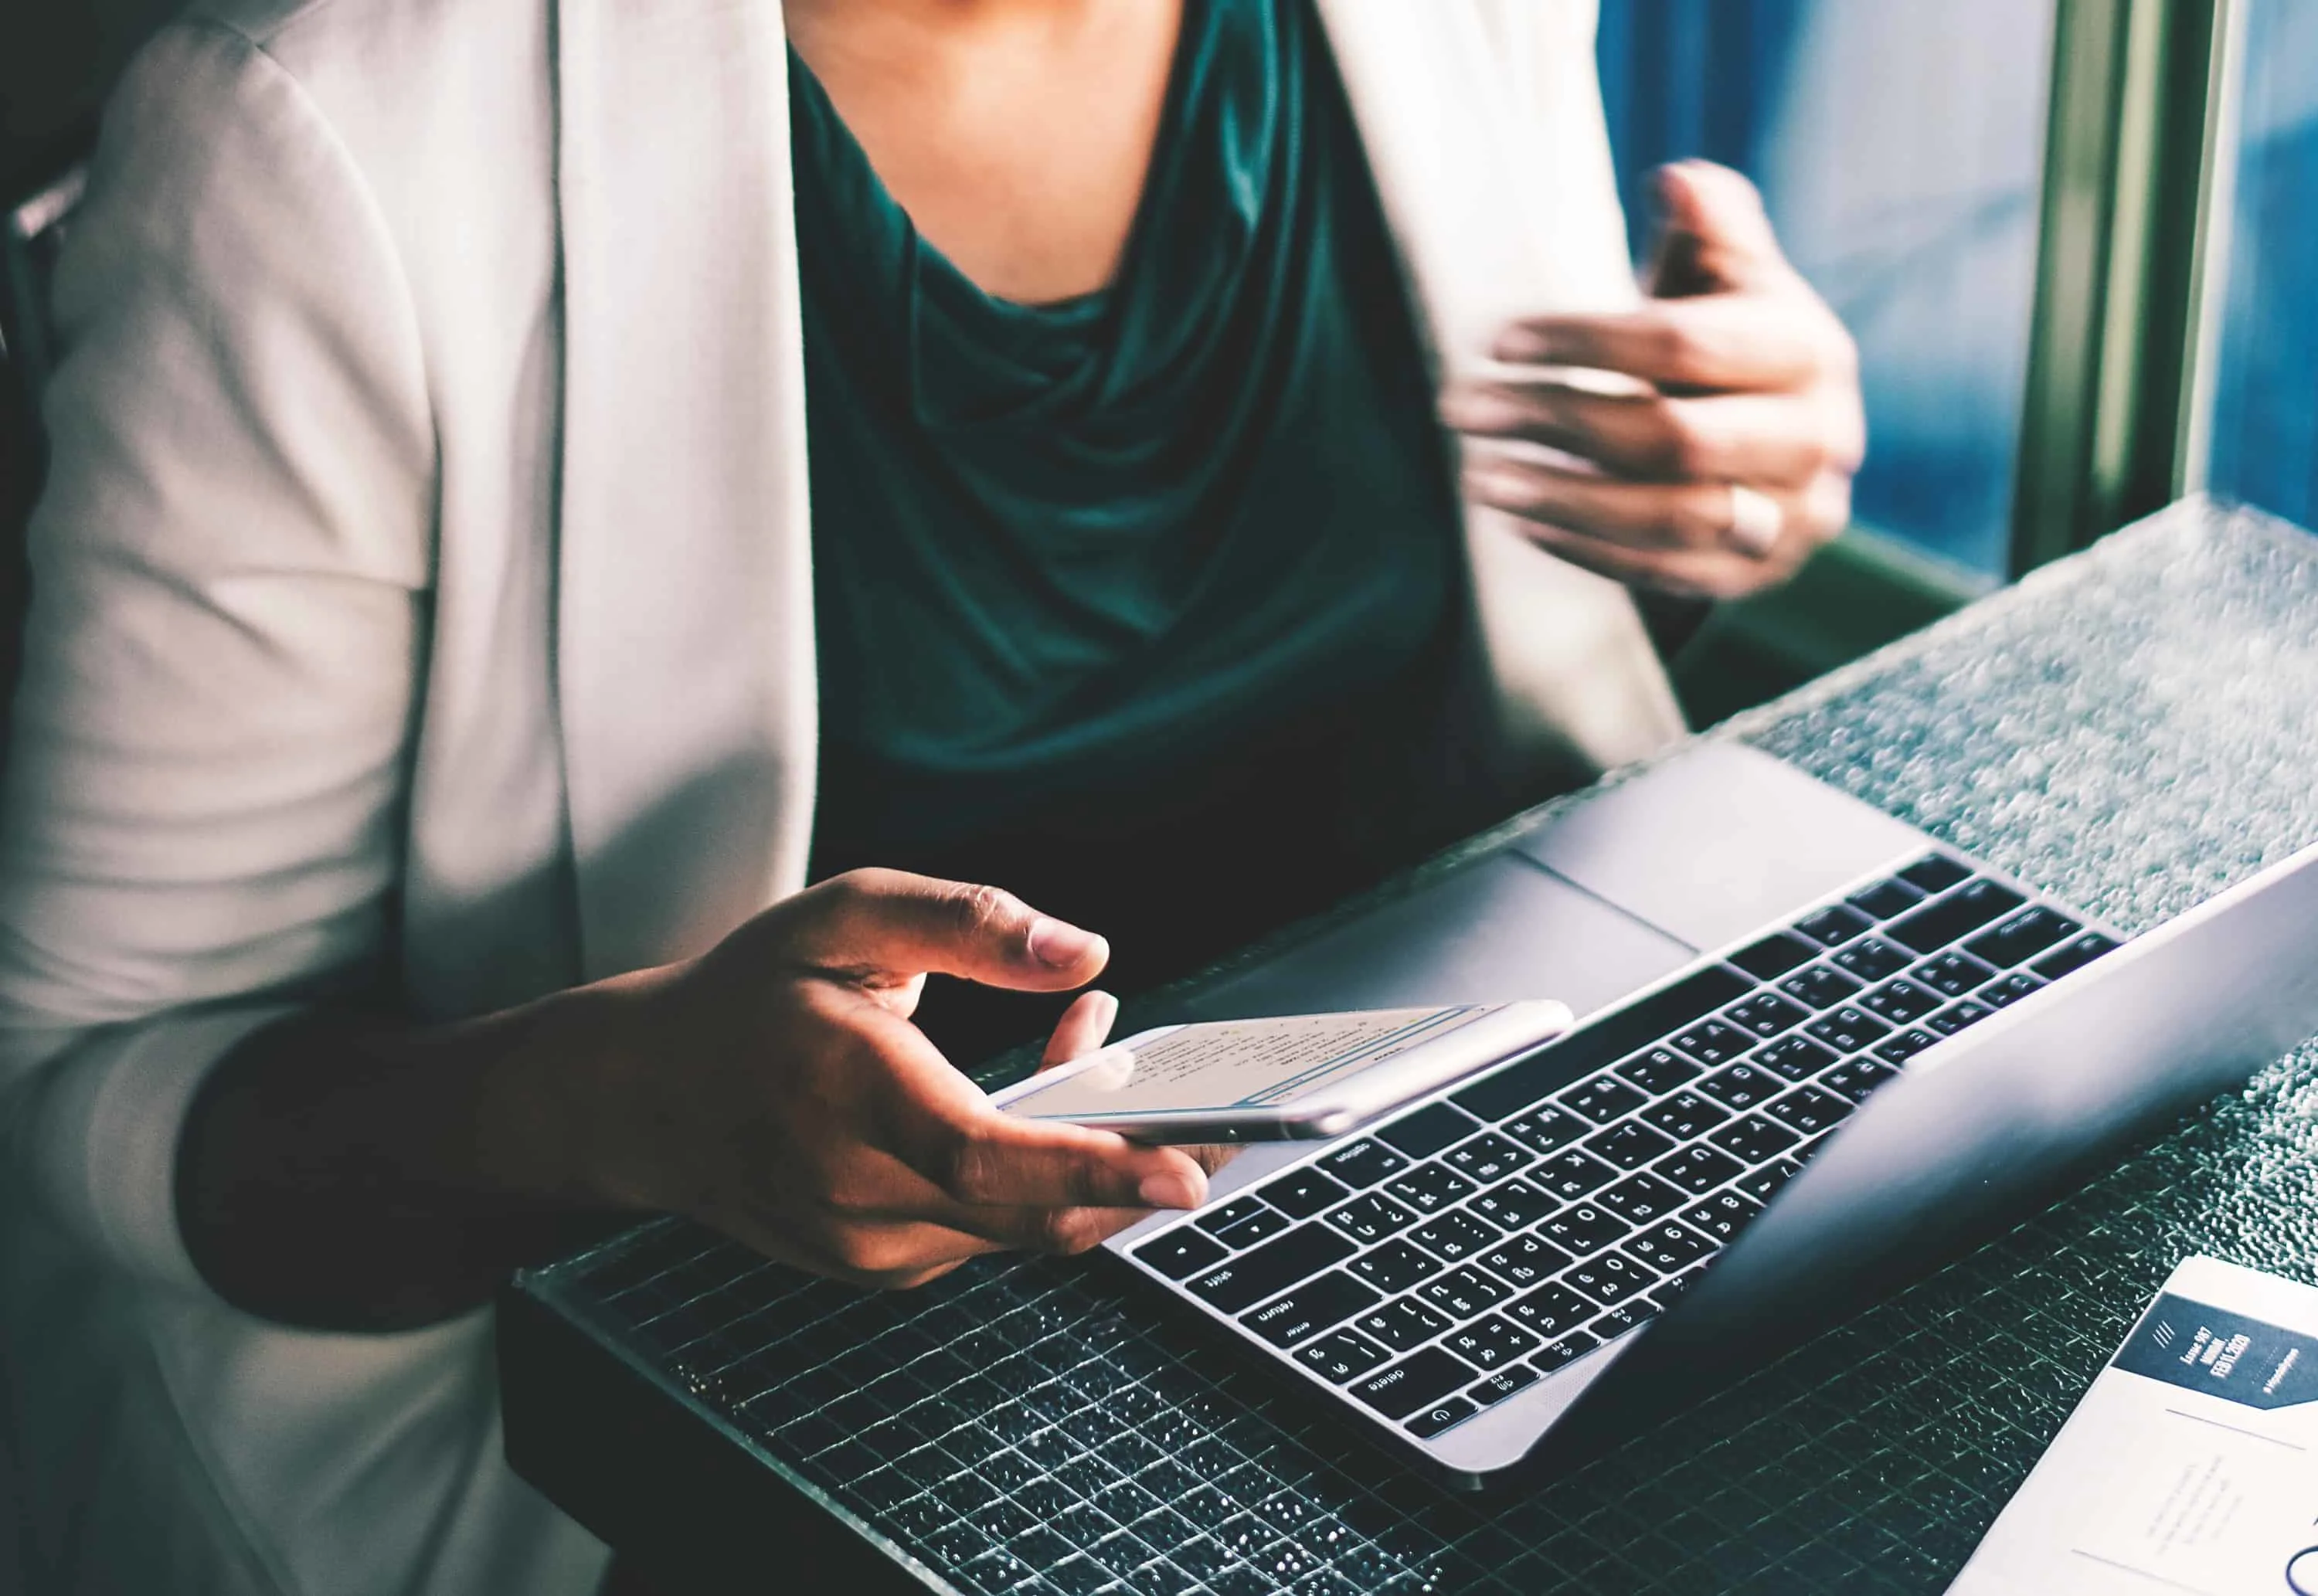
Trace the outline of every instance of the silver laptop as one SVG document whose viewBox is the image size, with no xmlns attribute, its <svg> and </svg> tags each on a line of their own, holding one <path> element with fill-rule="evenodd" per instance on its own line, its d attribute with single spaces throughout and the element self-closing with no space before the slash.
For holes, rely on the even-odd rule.
<svg viewBox="0 0 2318 1596">
<path fill-rule="evenodd" d="M 1803 1340 L 2064 1188 L 2116 1150 L 2318 1032 L 2318 848 L 2305 852 L 2129 944 L 2115 930 L 1765 754 L 1730 742 L 1703 746 L 1601 794 L 1467 866 L 1200 992 L 1183 1019 L 1556 997 L 1581 1018 L 1577 1031 L 1336 1143 L 1274 1143 L 1241 1153 L 1198 1213 L 1155 1216 L 1107 1244 L 1127 1264 L 1372 1436 L 1442 1477 L 1463 1483 L 1595 1453 Z"/>
</svg>

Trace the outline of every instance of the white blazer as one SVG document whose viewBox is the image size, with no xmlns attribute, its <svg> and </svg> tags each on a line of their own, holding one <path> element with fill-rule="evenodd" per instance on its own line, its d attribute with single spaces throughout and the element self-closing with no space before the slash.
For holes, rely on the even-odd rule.
<svg viewBox="0 0 2318 1596">
<path fill-rule="evenodd" d="M 249 1320 L 206 1291 L 180 1244 L 171 1200 L 175 1144 L 186 1103 L 215 1058 L 284 1007 L 386 990 L 427 1018 L 463 1015 L 697 950 L 803 881 L 814 791 L 815 689 L 805 435 L 782 22 L 776 0 L 219 0 L 162 33 L 120 88 L 58 289 L 65 356 L 49 399 L 54 472 L 32 533 L 36 592 L 0 830 L 0 1129 L 14 1190 L 0 1210 L 0 1335 L 37 1568 L 55 1591 L 545 1595 L 589 1590 L 604 1554 L 500 1464 L 485 1314 L 411 1335 L 313 1335 Z M 1615 305 L 1634 293 L 1593 74 L 1593 0 L 1319 0 L 1438 363 L 1459 367 L 1514 313 Z M 1507 773 L 1622 763 L 1677 734 L 1680 718 L 1629 599 L 1476 515 L 1469 539 Z"/>
</svg>

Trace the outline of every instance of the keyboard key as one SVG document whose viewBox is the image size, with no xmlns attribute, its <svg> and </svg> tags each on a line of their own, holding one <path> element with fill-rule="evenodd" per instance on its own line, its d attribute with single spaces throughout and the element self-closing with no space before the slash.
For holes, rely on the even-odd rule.
<svg viewBox="0 0 2318 1596">
<path fill-rule="evenodd" d="M 1467 1206 L 1501 1228 L 1510 1231 L 1525 1229 L 1556 1210 L 1560 1201 L 1528 1181 L 1515 1179 L 1504 1182 L 1472 1199 Z"/>
<path fill-rule="evenodd" d="M 1451 1210 L 1412 1231 L 1408 1238 L 1447 1262 L 1457 1262 L 1493 1244 L 1503 1233 L 1495 1226 L 1466 1210 Z"/>
<path fill-rule="evenodd" d="M 1307 1223 L 1193 1279 L 1188 1289 L 1225 1313 L 1236 1314 L 1344 1260 L 1355 1251 L 1353 1242 L 1321 1224 Z"/>
<path fill-rule="evenodd" d="M 1353 1328 L 1395 1352 L 1406 1351 L 1430 1340 L 1450 1327 L 1451 1321 L 1411 1297 L 1403 1297 L 1358 1317 Z"/>
<path fill-rule="evenodd" d="M 1593 1123 L 1562 1107 L 1546 1104 L 1502 1125 L 1500 1131 L 1540 1154 L 1548 1154 L 1593 1131 Z"/>
<path fill-rule="evenodd" d="M 1731 964 L 1761 980 L 1772 980 L 1810 961 L 1820 952 L 1818 946 L 1782 930 L 1728 956 Z"/>
<path fill-rule="evenodd" d="M 1789 1036 L 1752 1053 L 1745 1062 L 1771 1071 L 1791 1082 L 1807 1079 L 1832 1064 L 1838 1055 L 1819 1043 L 1802 1036 Z"/>
<path fill-rule="evenodd" d="M 1791 1158 L 1780 1160 L 1751 1172 L 1737 1183 L 1737 1188 L 1758 1203 L 1767 1203 L 1779 1188 L 1801 1170 L 1801 1164 Z"/>
<path fill-rule="evenodd" d="M 1988 1017 L 1992 1011 L 1978 1002 L 1967 1000 L 1954 1005 L 1931 1018 L 1927 1023 L 1929 1028 L 1942 1036 L 1951 1036 Z"/>
<path fill-rule="evenodd" d="M 1517 1289 L 1527 1289 L 1541 1284 L 1573 1260 L 1567 1251 L 1532 1234 L 1514 1237 L 1478 1258 L 1479 1265 Z"/>
<path fill-rule="evenodd" d="M 1600 1340 L 1589 1332 L 1582 1330 L 1572 1331 L 1554 1340 L 1532 1359 L 1532 1366 L 1549 1373 L 1564 1367 L 1601 1345 Z"/>
<path fill-rule="evenodd" d="M 1978 1000 L 1994 1009 L 2006 1007 L 2042 989 L 2045 982 L 2026 973 L 2016 971 L 1981 988 L 1974 995 Z"/>
<path fill-rule="evenodd" d="M 1694 1196 L 1709 1191 L 1739 1173 L 1742 1166 L 1725 1153 L 1704 1144 L 1680 1149 L 1676 1153 L 1653 1166 L 1653 1172 Z"/>
<path fill-rule="evenodd" d="M 1424 1301 L 1455 1322 L 1468 1320 L 1500 1304 L 1512 1295 L 1511 1288 L 1469 1264 L 1425 1284 L 1417 1294 Z"/>
<path fill-rule="evenodd" d="M 1873 1051 L 1876 1057 L 1885 1063 L 1894 1066 L 1903 1065 L 1919 1053 L 1936 1044 L 1938 1037 L 1922 1029 L 1910 1029 L 1897 1034 L 1876 1045 Z"/>
<path fill-rule="evenodd" d="M 1371 1138 L 1363 1138 L 1318 1161 L 1317 1167 L 1352 1189 L 1365 1189 L 1406 1168 L 1409 1161 L 1406 1157 Z"/>
<path fill-rule="evenodd" d="M 1562 1095 L 1559 1101 L 1597 1125 L 1606 1124 L 1640 1106 L 1646 1099 L 1642 1094 L 1613 1076 L 1599 1076 Z"/>
<path fill-rule="evenodd" d="M 1412 1159 L 1422 1159 L 1458 1143 L 1479 1129 L 1478 1123 L 1449 1103 L 1435 1103 L 1376 1131 L 1375 1136 Z"/>
<path fill-rule="evenodd" d="M 1702 1263 L 1671 1278 L 1660 1282 L 1651 1292 L 1650 1296 L 1662 1306 L 1670 1306 L 1676 1301 L 1706 1273 L 1709 1264 Z"/>
<path fill-rule="evenodd" d="M 1596 1201 L 1636 1224 L 1644 1224 L 1673 1211 L 1685 1200 L 1685 1195 L 1677 1188 L 1652 1174 L 1637 1174 L 1601 1193 Z"/>
<path fill-rule="evenodd" d="M 1661 1311 L 1660 1305 L 1649 1296 L 1636 1296 L 1622 1303 L 1600 1317 L 1588 1327 L 1590 1331 L 1607 1341 L 1640 1327 Z"/>
<path fill-rule="evenodd" d="M 1217 1234 L 1235 1224 L 1249 1218 L 1260 1216 L 1268 1210 L 1262 1197 L 1248 1193 L 1198 1215 L 1194 1222 L 1202 1230 Z"/>
<path fill-rule="evenodd" d="M 1258 1188 L 1261 1195 L 1276 1208 L 1298 1219 L 1311 1217 L 1349 1196 L 1346 1188 L 1316 1168 L 1307 1167 L 1279 1178 Z"/>
<path fill-rule="evenodd" d="M 1357 1398 L 1389 1418 L 1398 1419 L 1424 1408 L 1471 1382 L 1476 1372 L 1441 1349 L 1429 1348 L 1401 1363 L 1356 1380 L 1349 1388 Z"/>
<path fill-rule="evenodd" d="M 1294 1346 L 1373 1306 L 1381 1299 L 1378 1292 L 1341 1270 L 1334 1270 L 1308 1281 L 1279 1298 L 1241 1316 L 1241 1323 L 1269 1344 L 1280 1348 Z"/>
<path fill-rule="evenodd" d="M 1406 1291 L 1440 1272 L 1443 1265 L 1406 1241 L 1393 1241 L 1356 1258 L 1347 1266 L 1352 1272 L 1388 1296 Z"/>
<path fill-rule="evenodd" d="M 1481 1185 L 1499 1180 L 1533 1161 L 1535 1156 L 1505 1136 L 1493 1133 L 1486 1133 L 1461 1144 L 1444 1156 L 1443 1161 Z"/>
<path fill-rule="evenodd" d="M 1359 1243 L 1369 1244 L 1390 1236 L 1417 1221 L 1417 1214 L 1381 1193 L 1370 1193 L 1355 1198 L 1326 1215 L 1325 1222 Z"/>
<path fill-rule="evenodd" d="M 1599 1311 L 1597 1305 L 1561 1285 L 1546 1285 L 1526 1294 L 1509 1305 L 1505 1311 L 1512 1319 L 1547 1340 L 1556 1339 L 1586 1322 Z"/>
<path fill-rule="evenodd" d="M 1405 1427 L 1420 1439 L 1434 1438 L 1478 1411 L 1478 1405 L 1467 1396 L 1457 1395 L 1442 1398 L 1405 1420 Z"/>
<path fill-rule="evenodd" d="M 1213 1233 L 1217 1239 L 1234 1251 L 1244 1251 L 1285 1232 L 1293 1222 L 1285 1215 L 1268 1208 L 1261 1208 Z"/>
<path fill-rule="evenodd" d="M 1846 905 L 1833 905 L 1815 912 L 1798 922 L 1793 928 L 1803 937 L 1824 946 L 1834 947 L 1870 929 L 1871 923 L 1867 918 Z"/>
<path fill-rule="evenodd" d="M 1713 1145 L 1747 1166 L 1756 1164 L 1792 1148 L 1798 1138 L 1783 1126 L 1756 1114 L 1719 1130 L 1707 1138 Z"/>
<path fill-rule="evenodd" d="M 2058 943 L 2082 931 L 2081 925 L 2047 907 L 2034 904 L 1965 944 L 1965 951 L 1994 967 L 2005 970 L 2043 954 Z"/>
<path fill-rule="evenodd" d="M 1537 1382 L 1541 1376 L 1526 1364 L 1514 1364 L 1499 1368 L 1466 1393 L 1467 1398 L 1481 1407 L 1487 1407 Z"/>
<path fill-rule="evenodd" d="M 1665 1046 L 1653 1047 L 1618 1065 L 1616 1073 L 1645 1093 L 1655 1096 L 1678 1089 L 1703 1073 L 1702 1068 Z"/>
<path fill-rule="evenodd" d="M 1779 983 L 1780 990 L 1800 1003 L 1815 1011 L 1832 1007 L 1850 998 L 1862 990 L 1862 982 L 1840 971 L 1824 964 L 1795 973 Z"/>
<path fill-rule="evenodd" d="M 1861 1005 L 1894 1026 L 1902 1027 L 1909 1025 L 1937 1009 L 1943 1001 L 1942 997 L 1902 977 L 1891 982 L 1869 993 L 1861 1000 Z"/>
<path fill-rule="evenodd" d="M 1761 1211 L 1760 1203 L 1736 1190 L 1718 1193 L 1682 1211 L 1681 1219 L 1714 1241 L 1729 1242 Z"/>
<path fill-rule="evenodd" d="M 1983 879 L 1973 881 L 1885 928 L 1887 937 L 1920 954 L 1930 954 L 1959 940 L 2020 906 L 2026 901 L 2019 892 L 1995 882 Z"/>
<path fill-rule="evenodd" d="M 1886 979 L 1904 969 L 1912 962 L 1911 955 L 1878 938 L 1869 937 L 1842 949 L 1832 955 L 1833 963 L 1862 981 L 1872 983 Z"/>
<path fill-rule="evenodd" d="M 1670 1219 L 1650 1224 L 1627 1243 L 1625 1252 L 1663 1274 L 1676 1274 L 1715 1251 L 1715 1244 Z"/>
<path fill-rule="evenodd" d="M 1972 878 L 1971 869 L 1948 856 L 1935 854 L 1899 872 L 1900 879 L 1927 893 L 1939 893 Z"/>
<path fill-rule="evenodd" d="M 1674 1045 L 1702 1064 L 1711 1067 L 1734 1059 L 1752 1046 L 1756 1038 L 1733 1026 L 1718 1019 L 1710 1018 L 1670 1038 Z"/>
<path fill-rule="evenodd" d="M 1911 973 L 1912 978 L 1949 998 L 1960 998 L 1985 982 L 1996 973 L 1988 966 L 1961 951 L 1950 950 L 1924 962 Z"/>
<path fill-rule="evenodd" d="M 2120 944 L 2098 932 L 2087 932 L 2069 941 L 2035 963 L 2030 968 L 2048 980 L 2056 980 L 2116 950 Z"/>
<path fill-rule="evenodd" d="M 1854 1106 L 1849 1100 L 1833 1093 L 1805 1085 L 1768 1105 L 1764 1112 L 1796 1133 L 1799 1137 L 1810 1137 L 1835 1125 L 1850 1114 Z"/>
<path fill-rule="evenodd" d="M 1855 1103 L 1858 1102 L 1894 1077 L 1897 1071 L 1892 1065 L 1864 1056 L 1847 1061 L 1819 1077 L 1819 1085 Z"/>
<path fill-rule="evenodd" d="M 1434 1213 L 1474 1189 L 1473 1183 L 1438 1162 L 1420 1164 L 1388 1183 L 1384 1192 L 1422 1215 Z"/>
<path fill-rule="evenodd" d="M 1894 918 L 1921 901 L 1925 895 L 1923 890 L 1896 876 L 1848 895 L 1846 901 L 1869 918 L 1879 920 Z"/>
<path fill-rule="evenodd" d="M 1855 1006 L 1846 1005 L 1829 1012 L 1807 1027 L 1810 1036 L 1839 1053 L 1847 1053 L 1863 1048 L 1888 1035 L 1891 1027 Z"/>
<path fill-rule="evenodd" d="M 1729 1120 L 1730 1113 L 1695 1091 L 1683 1091 L 1643 1111 L 1639 1119 L 1677 1143 L 1688 1141 Z"/>
<path fill-rule="evenodd" d="M 1563 1201 L 1571 1201 L 1589 1195 L 1616 1177 L 1616 1169 L 1577 1147 L 1567 1150 L 1530 1172 L 1528 1179 Z"/>
<path fill-rule="evenodd" d="M 1592 1018 L 1569 1036 L 1534 1054 L 1455 1092 L 1451 1100 L 1482 1119 L 1498 1122 L 1531 1108 L 1568 1083 L 1622 1058 L 1746 994 L 1755 983 L 1728 966 L 1713 964 L 1606 1014 Z"/>
<path fill-rule="evenodd" d="M 1388 1360 L 1390 1354 L 1370 1340 L 1350 1329 L 1338 1331 L 1297 1351 L 1297 1359 L 1334 1384 L 1342 1384 L 1377 1367 Z"/>
<path fill-rule="evenodd" d="M 1626 1220 L 1595 1204 L 1581 1203 L 1569 1207 L 1540 1227 L 1541 1234 L 1576 1255 L 1584 1256 L 1622 1238 L 1632 1228 Z"/>
<path fill-rule="evenodd" d="M 1181 1280 L 1222 1260 L 1227 1254 L 1225 1246 L 1190 1226 L 1180 1226 L 1132 1250 L 1133 1257 L 1169 1279 Z"/>
<path fill-rule="evenodd" d="M 1658 1278 L 1657 1272 L 1618 1252 L 1610 1252 L 1575 1266 L 1563 1278 L 1563 1284 L 1606 1308 L 1646 1290 Z"/>
<path fill-rule="evenodd" d="M 1586 1151 L 1624 1170 L 1634 1170 L 1676 1146 L 1676 1141 L 1636 1119 L 1629 1119 L 1595 1136 L 1585 1144 Z"/>
<path fill-rule="evenodd" d="M 1777 994 L 1764 992 L 1748 999 L 1725 1011 L 1725 1018 L 1731 1023 L 1762 1039 L 1774 1037 L 1792 1028 L 1808 1018 L 1808 1011 Z"/>
<path fill-rule="evenodd" d="M 1491 1315 L 1451 1333 L 1442 1343 L 1449 1350 L 1485 1372 L 1503 1367 L 1540 1346 L 1540 1338 L 1500 1315 Z"/>
<path fill-rule="evenodd" d="M 1700 1089 L 1733 1112 L 1742 1112 L 1783 1090 L 1787 1083 L 1766 1071 L 1749 1063 L 1739 1063 L 1710 1077 L 1700 1083 Z"/>
</svg>

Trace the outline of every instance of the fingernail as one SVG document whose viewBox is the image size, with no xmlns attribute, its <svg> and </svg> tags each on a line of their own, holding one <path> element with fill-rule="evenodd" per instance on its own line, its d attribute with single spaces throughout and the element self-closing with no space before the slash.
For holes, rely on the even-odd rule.
<svg viewBox="0 0 2318 1596">
<path fill-rule="evenodd" d="M 1051 968 L 1063 969 L 1075 967 L 1087 960 L 1095 951 L 1106 946 L 1102 937 L 1060 920 L 1043 917 L 1035 921 L 1028 936 L 1029 950 L 1037 960 Z"/>
<path fill-rule="evenodd" d="M 1205 1198 L 1204 1184 L 1195 1180 L 1194 1177 L 1178 1172 L 1162 1172 L 1145 1177 L 1138 1186 L 1138 1194 L 1145 1206 L 1160 1209 L 1189 1209 L 1198 1206 Z"/>
</svg>

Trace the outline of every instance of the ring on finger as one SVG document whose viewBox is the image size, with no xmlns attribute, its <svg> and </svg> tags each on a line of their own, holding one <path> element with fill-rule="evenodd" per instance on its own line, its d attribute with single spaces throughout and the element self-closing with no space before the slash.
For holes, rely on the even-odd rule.
<svg viewBox="0 0 2318 1596">
<path fill-rule="evenodd" d="M 1756 558 L 1766 557 L 1777 547 L 1785 529 L 1785 514 L 1774 498 L 1743 484 L 1734 483 L 1729 485 L 1730 514 L 1725 536 L 1729 544 Z"/>
</svg>

